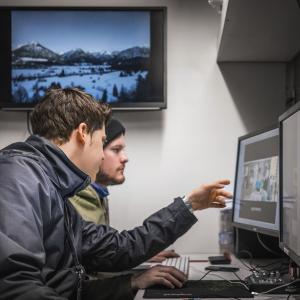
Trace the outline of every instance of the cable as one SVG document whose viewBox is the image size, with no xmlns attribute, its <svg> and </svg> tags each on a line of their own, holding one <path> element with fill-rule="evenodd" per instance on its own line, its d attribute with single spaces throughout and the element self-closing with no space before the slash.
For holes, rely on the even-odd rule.
<svg viewBox="0 0 300 300">
<path fill-rule="evenodd" d="M 243 286 L 249 291 L 249 289 L 247 285 L 245 283 L 241 282 L 236 282 L 229 280 L 222 276 L 214 273 L 209 274 L 212 276 L 214 276 L 220 278 L 232 284 L 239 284 Z"/>
<path fill-rule="evenodd" d="M 278 261 L 274 261 L 270 263 L 263 265 L 257 265 L 257 267 L 264 268 L 266 268 L 270 266 L 279 264 L 282 265 L 284 264 L 284 261 L 280 261 L 276 260 Z M 289 263 L 287 260 L 287 264 Z"/>
<path fill-rule="evenodd" d="M 32 135 L 33 134 L 32 131 L 30 124 L 30 115 L 31 111 L 28 110 L 27 113 L 27 129 L 29 134 Z"/>
<path fill-rule="evenodd" d="M 288 266 L 286 266 L 285 259 L 280 261 L 274 261 L 268 264 L 262 265 L 255 265 L 252 263 L 250 263 L 250 266 L 245 263 L 242 259 L 239 259 L 239 260 L 247 269 L 248 270 L 253 273 L 255 271 L 259 271 L 260 269 L 264 269 L 268 271 L 272 271 L 277 270 L 282 274 L 283 273 L 287 273 L 288 271 Z M 275 266 L 271 268 L 266 268 L 270 266 Z M 279 264 L 280 264 L 279 267 L 274 267 Z"/>
<path fill-rule="evenodd" d="M 239 253 L 244 253 L 248 254 L 249 258 L 252 259 L 253 259 L 253 256 L 251 252 L 247 250 L 240 250 Z"/>
<path fill-rule="evenodd" d="M 253 268 L 252 264 L 253 256 L 251 252 L 247 250 L 241 250 L 237 251 L 238 249 L 237 250 L 237 245 L 239 245 L 239 232 L 238 228 L 235 228 L 236 240 L 236 250 L 235 248 L 237 255 L 236 254 L 237 258 L 240 254 L 245 253 L 249 256 L 250 260 L 249 265 L 251 266 L 249 266 L 240 259 L 242 258 L 239 258 L 240 262 L 248 269 L 251 270 L 255 269 L 255 267 Z"/>
<path fill-rule="evenodd" d="M 280 256 L 280 253 L 278 253 L 275 251 L 271 249 L 266 245 L 264 244 L 259 235 L 259 233 L 256 233 L 257 237 L 258 240 L 262 247 L 271 253 L 277 256 Z"/>
<path fill-rule="evenodd" d="M 252 260 L 253 259 L 252 255 L 249 251 L 245 250 L 241 250 L 239 253 L 245 252 L 246 253 L 252 258 L 249 259 L 251 259 L 249 263 L 249 265 L 248 265 L 240 258 L 238 258 L 239 260 L 247 269 L 248 270 L 252 272 L 256 270 L 257 270 L 257 266 L 255 265 L 253 265 Z"/>
<path fill-rule="evenodd" d="M 243 260 L 239 258 L 239 260 L 247 269 L 248 270 L 253 271 L 251 270 L 255 269 L 250 262 L 248 266 Z"/>
<path fill-rule="evenodd" d="M 210 273 L 212 272 L 210 271 L 206 272 L 199 280 L 200 281 L 204 278 Z"/>
<path fill-rule="evenodd" d="M 210 273 L 211 276 L 214 276 L 222 279 L 232 284 L 238 284 L 243 285 L 249 292 L 249 290 L 248 286 L 241 281 L 242 282 L 236 282 L 229 280 L 222 276 L 214 273 Z M 204 278 L 207 274 L 208 275 L 209 272 L 206 272 L 204 276 L 202 276 L 200 280 Z M 200 271 L 198 272 L 205 273 L 201 271 Z M 233 273 L 235 273 L 234 271 Z"/>
<path fill-rule="evenodd" d="M 243 281 L 238 275 L 235 271 L 234 274 L 238 279 L 238 280 Z"/>
<path fill-rule="evenodd" d="M 281 273 L 288 273 L 289 262 L 284 260 L 286 260 L 285 258 L 282 260 L 278 261 L 263 265 L 258 265 L 255 267 L 262 269 L 264 269 L 268 271 L 272 271 L 277 270 Z M 271 266 L 273 267 L 269 268 L 267 268 Z"/>
</svg>

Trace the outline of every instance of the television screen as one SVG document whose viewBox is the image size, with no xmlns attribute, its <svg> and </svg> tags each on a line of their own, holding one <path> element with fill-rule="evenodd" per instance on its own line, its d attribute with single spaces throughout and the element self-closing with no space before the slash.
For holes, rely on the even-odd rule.
<svg viewBox="0 0 300 300">
<path fill-rule="evenodd" d="M 44 9 L 30 8 L 2 10 L 1 15 L 5 17 L 2 23 L 9 23 L 10 33 L 3 33 L 7 37 L 3 47 L 4 57 L 9 58 L 9 64 L 4 62 L 5 67 L 1 74 L 9 87 L 0 104 L 4 108 L 32 108 L 43 96 L 48 88 L 55 87 L 63 88 L 70 87 L 77 87 L 91 94 L 98 101 L 107 102 L 114 107 L 133 108 L 166 108 L 164 85 L 165 76 L 164 71 L 164 8 L 142 9 L 131 9 L 69 8 Z"/>
</svg>

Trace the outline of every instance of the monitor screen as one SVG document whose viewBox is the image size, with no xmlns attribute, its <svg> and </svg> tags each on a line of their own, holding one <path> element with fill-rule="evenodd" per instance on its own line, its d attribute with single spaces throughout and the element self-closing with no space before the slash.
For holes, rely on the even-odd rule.
<svg viewBox="0 0 300 300">
<path fill-rule="evenodd" d="M 238 141 L 238 148 L 234 195 L 233 222 L 234 226 L 269 235 L 278 236 L 279 232 L 279 128 L 274 128 L 265 130 L 240 137 Z"/>
<path fill-rule="evenodd" d="M 281 205 L 280 214 L 280 246 L 284 252 L 288 255 L 300 266 L 300 240 L 299 236 L 300 224 L 300 184 L 299 180 L 300 168 L 300 107 L 299 103 L 298 103 L 284 114 L 280 118 L 280 179 L 281 177 L 280 192 Z"/>
<path fill-rule="evenodd" d="M 32 107 L 41 100 L 48 88 L 55 87 L 61 88 L 72 87 L 77 87 L 92 95 L 96 100 L 108 103 L 114 107 L 149 108 L 166 108 L 164 85 L 164 9 L 155 8 L 151 9 L 83 8 L 30 8 L 0 8 L 0 18 L 4 17 L 1 26 L 5 32 L 1 34 L 7 37 L 0 51 L 4 52 L 3 62 L 9 58 L 9 64 L 5 63 L 0 75 L 9 83 L 6 97 L 0 97 L 2 107 L 28 108 Z"/>
</svg>

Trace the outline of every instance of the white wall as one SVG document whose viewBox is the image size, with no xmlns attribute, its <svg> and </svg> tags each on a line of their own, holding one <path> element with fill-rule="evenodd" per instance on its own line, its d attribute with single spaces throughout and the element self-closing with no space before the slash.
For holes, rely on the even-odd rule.
<svg viewBox="0 0 300 300">
<path fill-rule="evenodd" d="M 284 93 L 284 66 L 280 64 L 262 64 L 258 66 L 246 64 L 239 64 L 221 71 L 216 63 L 217 41 L 221 17 L 208 5 L 206 0 L 191 0 L 113 1 L 69 1 L 65 0 L 57 1 L 52 0 L 48 5 L 99 5 L 168 6 L 167 40 L 168 88 L 168 109 L 157 112 L 120 112 L 115 114 L 124 124 L 127 129 L 126 137 L 128 146 L 127 151 L 130 158 L 126 172 L 127 180 L 122 186 L 111 187 L 111 224 L 118 229 L 128 229 L 141 224 L 145 217 L 171 201 L 174 196 L 186 194 L 199 184 L 221 178 L 234 179 L 237 137 L 252 129 L 274 123 L 279 113 L 283 111 Z M 219 211 L 212 209 L 197 213 L 199 221 L 188 233 L 173 245 L 178 252 L 218 252 L 217 236 L 219 223 Z M 26 113 L 0 112 L 0 147 L 26 137 Z M 22 0 L 1 0 L 4 5 L 22 5 Z M 41 5 L 40 1 L 27 0 L 27 5 Z M 248 108 L 252 107 L 246 123 L 241 118 L 247 116 Z M 253 100 L 254 107 L 248 102 Z M 266 84 L 261 84 L 262 79 Z"/>
</svg>

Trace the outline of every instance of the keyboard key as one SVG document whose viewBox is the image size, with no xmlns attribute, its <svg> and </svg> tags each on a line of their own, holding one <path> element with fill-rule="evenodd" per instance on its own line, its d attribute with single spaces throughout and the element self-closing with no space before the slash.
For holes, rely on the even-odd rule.
<svg viewBox="0 0 300 300">
<path fill-rule="evenodd" d="M 162 263 L 162 265 L 167 266 L 171 266 L 176 268 L 182 272 L 187 276 L 188 276 L 189 262 L 189 256 L 184 255 L 184 256 L 169 258 L 165 259 Z"/>
</svg>

